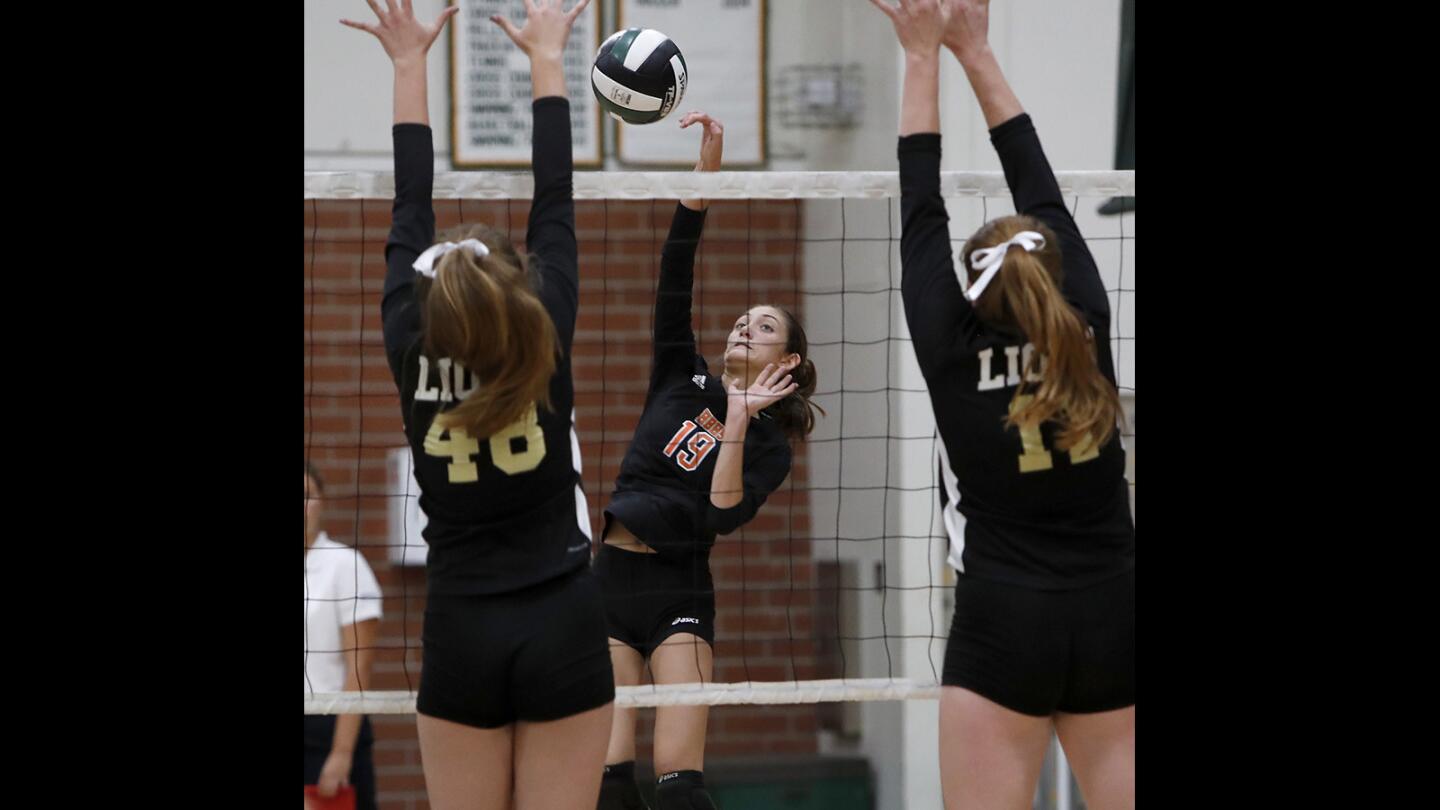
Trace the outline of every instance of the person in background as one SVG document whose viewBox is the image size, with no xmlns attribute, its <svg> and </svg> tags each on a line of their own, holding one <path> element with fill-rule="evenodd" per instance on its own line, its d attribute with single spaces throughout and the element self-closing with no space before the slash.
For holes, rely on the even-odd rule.
<svg viewBox="0 0 1440 810">
<path fill-rule="evenodd" d="M 372 570 L 360 551 L 330 539 L 321 528 L 324 483 L 314 465 L 305 464 L 305 694 L 363 690 L 369 686 L 377 629 L 382 613 L 382 593 Z M 369 719 L 362 715 L 305 715 L 305 785 L 316 785 L 319 797 L 332 798 L 345 784 L 354 788 L 357 810 L 376 809 L 376 786 L 372 752 L 373 733 Z"/>
</svg>

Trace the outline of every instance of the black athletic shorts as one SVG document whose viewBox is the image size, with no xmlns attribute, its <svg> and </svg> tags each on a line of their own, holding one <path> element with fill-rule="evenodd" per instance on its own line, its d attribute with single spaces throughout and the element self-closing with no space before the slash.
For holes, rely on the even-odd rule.
<svg viewBox="0 0 1440 810">
<path fill-rule="evenodd" d="M 424 616 L 422 668 L 417 701 L 418 713 L 481 728 L 499 728 L 517 721 L 546 721 L 564 718 L 612 702 L 615 690 L 599 588 L 589 567 L 576 572 L 511 593 L 477 596 L 429 596 Z"/>
<path fill-rule="evenodd" d="M 657 554 L 630 552 L 603 543 L 593 563 L 603 596 L 608 634 L 648 657 L 666 638 L 678 633 L 691 633 L 713 647 L 715 608 L 714 586 L 707 558 L 676 559 Z"/>
<path fill-rule="evenodd" d="M 1009 709 L 1032 716 L 1049 716 L 1056 712 L 1091 713 L 1118 709 L 1135 704 L 1135 637 L 1134 568 L 1097 585 L 1066 591 L 1041 591 L 960 575 L 955 592 L 955 610 L 945 656 L 942 685 L 964 687 Z"/>
</svg>

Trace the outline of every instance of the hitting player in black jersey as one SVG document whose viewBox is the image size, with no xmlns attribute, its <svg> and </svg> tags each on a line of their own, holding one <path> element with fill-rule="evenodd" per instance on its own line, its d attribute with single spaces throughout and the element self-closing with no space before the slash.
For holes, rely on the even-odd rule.
<svg viewBox="0 0 1440 810">
<path fill-rule="evenodd" d="M 378 37 L 395 67 L 395 198 L 382 306 L 385 351 L 400 393 L 405 432 L 413 452 L 429 548 L 421 682 L 417 698 L 417 724 L 430 805 L 436 809 L 589 807 L 597 795 L 615 691 L 599 590 L 590 568 L 590 532 L 574 432 L 570 353 L 578 302 L 578 270 L 572 194 L 572 147 L 561 55 L 573 23 L 589 0 L 564 11 L 559 0 L 529 0 L 524 28 L 491 17 L 530 58 L 533 93 L 533 166 L 535 189 L 526 239 L 529 258 L 522 258 L 502 232 L 479 226 L 434 245 L 433 148 L 426 104 L 426 53 L 456 7 L 449 7 L 431 27 L 416 21 L 409 0 L 369 1 L 379 24 L 344 22 Z"/>
<path fill-rule="evenodd" d="M 728 534 L 747 522 L 790 472 L 791 441 L 805 438 L 815 423 L 810 400 L 817 378 L 803 330 L 792 315 L 778 306 L 756 306 L 738 316 L 727 340 L 722 375 L 711 375 L 705 358 L 698 354 L 691 319 L 693 265 L 708 203 L 702 200 L 684 200 L 677 206 L 662 255 L 655 310 L 653 365 L 646 403 L 605 514 L 605 533 L 595 563 L 604 596 L 616 685 L 638 685 L 647 657 L 655 684 L 711 681 L 715 602 L 708 556 L 717 534 Z M 654 733 L 658 810 L 686 810 L 714 807 L 703 786 L 703 755 L 708 706 L 658 707 Z M 601 795 L 600 808 L 643 808 L 634 777 L 636 709 L 616 709 Z M 700 124 L 703 137 L 697 171 L 717 171 L 722 161 L 723 127 L 708 116 L 694 111 L 680 120 L 681 128 Z"/>
<path fill-rule="evenodd" d="M 1029 807 L 1053 726 L 1091 807 L 1134 807 L 1134 533 L 1117 422 L 1122 417 L 1110 350 L 1108 299 L 1093 258 L 1066 207 L 1032 124 L 1009 87 L 988 44 L 988 0 L 872 0 L 894 22 L 906 59 L 898 152 L 902 194 L 902 294 L 917 360 L 927 382 L 940 436 L 941 497 L 957 582 L 956 605 L 942 679 L 940 761 L 946 808 Z M 940 146 L 938 100 L 939 47 L 943 42 L 959 59 L 980 105 L 1019 213 L 983 224 L 962 248 L 963 286 L 951 257 L 947 215 L 939 190 Z"/>
</svg>

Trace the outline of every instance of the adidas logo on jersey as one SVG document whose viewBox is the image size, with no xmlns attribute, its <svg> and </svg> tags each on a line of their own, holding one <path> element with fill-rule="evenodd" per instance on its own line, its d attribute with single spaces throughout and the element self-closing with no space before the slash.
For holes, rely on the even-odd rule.
<svg viewBox="0 0 1440 810">
<path fill-rule="evenodd" d="M 699 619 L 685 617 L 683 618 L 678 618 L 672 621 L 672 626 L 683 623 L 687 623 L 700 624 Z"/>
<path fill-rule="evenodd" d="M 703 390 L 705 386 L 705 376 L 700 374 L 692 376 L 692 380 L 697 386 Z"/>
</svg>

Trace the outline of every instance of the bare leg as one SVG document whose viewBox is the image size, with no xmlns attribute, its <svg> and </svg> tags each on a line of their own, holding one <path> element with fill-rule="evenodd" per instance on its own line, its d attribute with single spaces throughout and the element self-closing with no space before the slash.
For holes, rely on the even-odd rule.
<svg viewBox="0 0 1440 810">
<path fill-rule="evenodd" d="M 654 762 L 656 775 L 679 770 L 703 770 L 705 740 L 709 706 L 666 706 L 657 708 L 654 736 Z M 651 655 L 650 666 L 656 684 L 707 683 L 713 681 L 713 652 L 706 642 L 692 634 L 682 633 L 669 636 Z"/>
<path fill-rule="evenodd" d="M 481 729 L 417 713 L 417 729 L 430 808 L 434 810 L 507 810 L 511 804 L 514 725 L 493 729 Z"/>
<path fill-rule="evenodd" d="M 517 723 L 515 727 L 515 810 L 592 810 L 596 806 L 603 768 L 607 737 L 613 722 L 613 702 L 596 708 L 554 721 Z"/>
<path fill-rule="evenodd" d="M 1036 717 L 1012 711 L 967 689 L 946 686 L 942 688 L 940 715 L 940 767 L 945 810 L 1030 810 L 1051 733 L 1052 723 L 1049 717 Z"/>
<path fill-rule="evenodd" d="M 1081 714 L 1057 713 L 1055 719 L 1057 734 L 1074 771 L 1087 805 L 1094 810 L 1132 810 L 1135 806 L 1135 739 L 1134 735 L 1135 709 L 1133 705 L 1120 710 Z"/>
<path fill-rule="evenodd" d="M 634 708 L 623 708 L 617 707 L 614 712 L 614 719 L 604 764 L 612 764 L 635 759 L 635 730 L 638 710 Z M 612 637 L 608 642 L 616 686 L 634 686 L 641 683 L 644 666 L 644 661 L 639 652 Z"/>
</svg>

